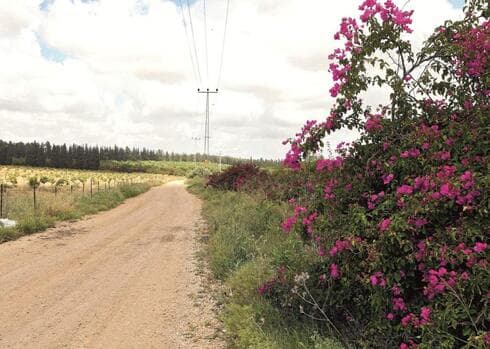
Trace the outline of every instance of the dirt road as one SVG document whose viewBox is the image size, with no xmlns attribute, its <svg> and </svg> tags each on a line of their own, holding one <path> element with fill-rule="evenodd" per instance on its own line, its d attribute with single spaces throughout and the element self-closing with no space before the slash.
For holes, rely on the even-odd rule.
<svg viewBox="0 0 490 349">
<path fill-rule="evenodd" d="M 223 344 L 215 337 L 217 323 L 212 311 L 212 302 L 203 290 L 194 255 L 198 247 L 196 237 L 200 216 L 200 200 L 187 193 L 182 182 L 171 182 L 130 200 L 113 210 L 73 223 L 65 223 L 44 233 L 33 235 L 0 245 L 0 348 L 220 348 Z"/>
</svg>

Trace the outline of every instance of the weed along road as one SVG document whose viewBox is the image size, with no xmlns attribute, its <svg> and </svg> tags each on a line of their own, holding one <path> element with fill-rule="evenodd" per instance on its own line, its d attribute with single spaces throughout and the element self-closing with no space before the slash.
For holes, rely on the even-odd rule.
<svg viewBox="0 0 490 349">
<path fill-rule="evenodd" d="M 210 297 L 202 290 L 202 277 L 198 275 L 195 254 L 198 248 L 196 228 L 200 221 L 200 201 L 187 192 L 182 182 L 172 182 L 129 200 L 117 208 L 76 222 L 59 224 L 56 228 L 0 245 L 0 348 L 220 348 L 221 344 L 215 335 L 216 321 L 214 317 Z"/>
</svg>

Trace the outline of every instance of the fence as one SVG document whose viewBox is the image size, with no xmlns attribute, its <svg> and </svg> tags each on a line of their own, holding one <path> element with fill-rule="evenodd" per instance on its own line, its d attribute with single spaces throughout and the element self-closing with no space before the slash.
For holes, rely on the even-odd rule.
<svg viewBox="0 0 490 349">
<path fill-rule="evenodd" d="M 25 213 L 27 209 L 34 211 L 38 210 L 40 205 L 44 203 L 49 203 L 50 207 L 59 206 L 71 202 L 81 196 L 93 197 L 97 193 L 114 189 L 123 186 L 144 183 L 131 179 L 125 180 L 112 180 L 105 182 L 88 180 L 87 182 L 82 182 L 77 185 L 49 185 L 39 184 L 31 186 L 11 186 L 0 183 L 0 218 L 5 218 L 11 215 L 17 216 L 20 212 Z"/>
</svg>

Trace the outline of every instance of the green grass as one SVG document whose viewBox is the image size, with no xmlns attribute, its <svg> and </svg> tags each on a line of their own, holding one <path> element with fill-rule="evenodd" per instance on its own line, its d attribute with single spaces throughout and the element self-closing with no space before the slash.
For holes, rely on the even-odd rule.
<svg viewBox="0 0 490 349">
<path fill-rule="evenodd" d="M 294 259 L 297 263 L 301 263 L 301 254 L 300 246 L 295 238 L 284 234 L 280 228 L 280 223 L 288 211 L 288 207 L 271 202 L 259 197 L 241 193 L 220 191 L 204 187 L 202 181 L 194 180 L 190 182 L 190 191 L 204 199 L 203 214 L 208 224 L 209 234 L 207 249 L 207 256 L 213 275 L 224 283 L 227 290 L 222 318 L 233 346 L 237 348 L 260 348 L 295 349 L 299 348 L 336 349 L 342 347 L 335 341 L 321 336 L 316 328 L 311 324 L 284 317 L 276 308 L 257 292 L 258 287 L 276 271 L 273 265 L 277 265 L 284 261 Z"/>
<path fill-rule="evenodd" d="M 15 228 L 0 228 L 0 243 L 15 239 L 21 236 L 30 234 L 41 231 L 53 226 L 56 222 L 61 221 L 77 219 L 89 214 L 94 214 L 98 212 L 108 210 L 117 206 L 128 198 L 136 196 L 150 189 L 152 185 L 149 183 L 142 184 L 124 185 L 105 191 L 94 193 L 92 197 L 88 194 L 84 195 L 79 194 L 59 193 L 56 197 L 51 193 L 47 193 L 39 192 L 37 200 L 38 204 L 34 211 L 32 195 L 31 191 L 19 192 L 9 197 L 8 206 L 8 218 L 16 220 L 18 224 Z"/>
<path fill-rule="evenodd" d="M 138 172 L 149 173 L 164 174 L 178 176 L 184 176 L 188 177 L 201 176 L 219 171 L 219 164 L 213 163 L 191 162 L 167 161 L 115 161 L 112 160 L 108 161 L 102 161 L 100 165 L 101 170 L 124 172 Z M 229 165 L 222 165 L 222 168 L 226 168 Z"/>
</svg>

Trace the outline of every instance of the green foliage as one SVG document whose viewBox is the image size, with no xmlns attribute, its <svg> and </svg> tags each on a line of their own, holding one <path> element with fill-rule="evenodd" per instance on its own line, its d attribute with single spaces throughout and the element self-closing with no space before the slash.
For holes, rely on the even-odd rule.
<svg viewBox="0 0 490 349">
<path fill-rule="evenodd" d="M 169 161 L 102 161 L 100 167 L 101 170 L 132 173 L 133 172 L 150 173 L 180 176 L 186 176 L 190 178 L 193 176 L 200 176 L 200 174 L 206 175 L 208 173 L 214 173 L 219 171 L 219 164 L 202 162 L 203 163 L 191 162 Z M 227 167 L 227 165 L 223 165 L 223 169 Z"/>
<path fill-rule="evenodd" d="M 266 348 L 289 349 L 306 348 L 335 349 L 340 348 L 339 344 L 320 335 L 314 327 L 283 318 L 281 313 L 275 307 L 260 296 L 258 290 L 263 279 L 273 276 L 277 261 L 294 259 L 299 253 L 295 239 L 285 239 L 279 225 L 287 210 L 287 206 L 266 200 L 263 196 L 251 195 L 238 192 L 227 192 L 204 187 L 202 181 L 192 180 L 189 189 L 204 199 L 203 213 L 208 223 L 210 234 L 208 245 L 208 254 L 212 271 L 216 277 L 224 281 L 227 289 L 225 307 L 222 317 L 233 344 L 238 348 Z"/>
</svg>

